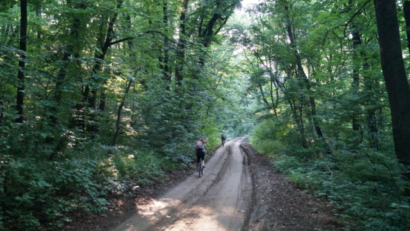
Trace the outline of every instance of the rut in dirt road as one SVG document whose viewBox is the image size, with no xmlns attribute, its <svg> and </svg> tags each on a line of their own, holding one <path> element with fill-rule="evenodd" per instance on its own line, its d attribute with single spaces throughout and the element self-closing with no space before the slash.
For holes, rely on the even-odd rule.
<svg viewBox="0 0 410 231">
<path fill-rule="evenodd" d="M 140 231 L 149 230 L 203 230 L 222 231 L 241 230 L 244 225 L 249 210 L 252 192 L 252 180 L 248 169 L 246 155 L 241 151 L 239 147 L 241 143 L 245 138 L 237 138 L 226 143 L 224 147 L 219 148 L 206 165 L 203 177 L 199 178 L 196 172 L 189 177 L 183 182 L 158 199 L 147 205 L 142 206 L 138 206 L 137 213 L 114 229 L 112 231 L 131 231 L 136 230 Z"/>
</svg>

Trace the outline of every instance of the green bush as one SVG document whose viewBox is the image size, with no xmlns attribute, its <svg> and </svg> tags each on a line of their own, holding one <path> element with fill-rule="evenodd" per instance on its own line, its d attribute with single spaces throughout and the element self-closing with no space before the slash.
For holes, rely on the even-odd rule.
<svg viewBox="0 0 410 231">
<path fill-rule="evenodd" d="M 301 189 L 307 189 L 308 187 L 308 183 L 307 183 L 305 178 L 302 172 L 294 171 L 290 170 L 289 173 L 289 181 L 291 182 L 297 187 Z"/>
<path fill-rule="evenodd" d="M 280 152 L 283 148 L 283 144 L 279 141 L 275 140 L 259 140 L 258 142 L 254 144 L 255 149 L 260 153 L 264 153 L 264 154 L 269 156 L 274 157 L 278 156 Z"/>
<path fill-rule="evenodd" d="M 113 163 L 115 167 L 118 171 L 118 179 L 124 179 L 131 178 L 136 179 L 137 183 L 142 186 L 149 184 L 153 181 L 162 181 L 166 176 L 165 172 L 176 168 L 177 164 L 170 161 L 156 154 L 143 152 L 135 152 L 135 154 L 125 155 L 126 156 L 117 155 L 112 158 Z"/>
<path fill-rule="evenodd" d="M 292 170 L 295 170 L 302 166 L 301 165 L 299 161 L 294 157 L 290 156 L 285 156 L 285 155 L 278 157 L 274 162 L 275 170 L 279 172 L 287 174 L 291 173 Z"/>
<path fill-rule="evenodd" d="M 96 167 L 96 162 L 87 159 L 59 162 L 60 161 L 37 163 L 32 159 L 14 159 L 8 156 L 2 159 L 1 170 L 3 179 L 0 184 L 1 192 L 0 201 L 2 213 L 2 221 L 7 228 L 18 230 L 30 230 L 34 229 L 40 225 L 40 223 L 45 223 L 52 227 L 62 227 L 64 221 L 70 221 L 66 214 L 73 211 L 96 212 L 103 210 L 107 202 L 104 197 L 106 192 L 105 185 L 96 183 L 94 178 Z"/>
<path fill-rule="evenodd" d="M 145 186 L 165 180 L 168 171 L 181 167 L 179 162 L 160 154 L 149 151 L 133 151 L 125 147 L 112 150 L 111 157 L 107 156 L 107 147 L 94 145 L 80 152 L 76 152 L 77 156 L 81 152 L 83 159 L 70 159 L 39 162 L 32 158 L 13 158 L 9 156 L 1 156 L 0 161 L 0 231 L 5 228 L 13 230 L 36 230 L 41 225 L 53 228 L 62 227 L 64 223 L 70 221 L 69 215 L 73 213 L 95 213 L 106 209 L 107 202 L 106 198 L 113 193 L 122 193 L 130 188 L 130 183 L 134 182 L 141 186 Z M 66 153 L 65 157 L 70 157 L 71 153 Z"/>
</svg>

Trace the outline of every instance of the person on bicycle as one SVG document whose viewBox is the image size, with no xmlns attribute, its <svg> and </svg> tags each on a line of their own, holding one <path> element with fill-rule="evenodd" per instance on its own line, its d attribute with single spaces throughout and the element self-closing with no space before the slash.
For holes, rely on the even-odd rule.
<svg viewBox="0 0 410 231">
<path fill-rule="evenodd" d="M 205 164 L 204 160 L 205 154 L 205 149 L 209 152 L 209 151 L 205 143 L 204 139 L 201 138 L 201 139 L 197 141 L 196 150 L 197 160 L 198 166 L 202 158 L 202 163 L 205 169 Z"/>
<path fill-rule="evenodd" d="M 223 143 L 224 145 L 224 143 L 226 139 L 226 136 L 224 131 L 221 136 L 222 145 Z"/>
</svg>

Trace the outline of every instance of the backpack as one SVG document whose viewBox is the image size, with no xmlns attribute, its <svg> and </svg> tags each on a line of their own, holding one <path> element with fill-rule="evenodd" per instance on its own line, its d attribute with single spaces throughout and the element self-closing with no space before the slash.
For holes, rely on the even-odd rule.
<svg viewBox="0 0 410 231">
<path fill-rule="evenodd" d="M 221 137 L 222 139 L 226 139 L 226 135 L 224 134 L 222 134 Z"/>
<path fill-rule="evenodd" d="M 203 149 L 203 142 L 199 140 L 198 142 L 197 140 L 196 149 Z"/>
</svg>

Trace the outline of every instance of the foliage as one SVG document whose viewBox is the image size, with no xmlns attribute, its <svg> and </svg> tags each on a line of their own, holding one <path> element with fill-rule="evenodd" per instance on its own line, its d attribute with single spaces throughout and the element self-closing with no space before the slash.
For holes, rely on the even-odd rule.
<svg viewBox="0 0 410 231">
<path fill-rule="evenodd" d="M 18 230 L 29 230 L 39 226 L 40 222 L 45 223 L 51 227 L 55 226 L 60 227 L 64 224 L 64 221 L 70 221 L 66 214 L 73 211 L 80 212 L 98 212 L 104 209 L 107 202 L 104 197 L 109 188 L 106 181 L 99 182 L 95 179 L 97 162 L 87 159 L 66 161 L 62 162 L 58 161 L 42 163 L 37 163 L 33 158 L 21 159 L 13 158 L 7 155 L 2 157 L 1 163 L 2 175 L 1 187 L 2 193 L 0 200 L 3 212 L 2 217 L 5 226 Z"/>
<path fill-rule="evenodd" d="M 327 199 L 334 205 L 335 211 L 350 222 L 349 229 L 358 230 L 364 229 L 369 230 L 405 230 L 409 229 L 407 221 L 410 217 L 410 207 L 402 195 L 403 189 L 407 183 L 401 176 L 402 171 L 399 167 L 393 153 L 387 154 L 361 145 L 358 149 L 347 149 L 345 145 L 339 144 L 339 148 L 332 150 L 334 155 L 327 155 L 319 148 L 307 150 L 288 141 L 286 138 L 281 140 L 287 145 L 278 146 L 273 145 L 269 146 L 265 143 L 275 143 L 268 136 L 264 136 L 266 130 L 275 131 L 274 127 L 266 128 L 268 124 L 275 125 L 267 122 L 264 126 L 258 127 L 252 137 L 252 143 L 258 151 L 271 157 L 275 170 L 287 174 L 290 180 L 296 187 L 309 191 L 318 197 Z"/>
<path fill-rule="evenodd" d="M 409 204 L 405 192 L 409 184 L 406 178 L 407 167 L 400 164 L 397 159 L 393 143 L 390 107 L 382 74 L 374 7 L 371 1 L 313 1 L 281 0 L 279 1 L 266 1 L 257 5 L 249 12 L 253 20 L 248 29 L 237 26 L 236 42 L 247 48 L 247 72 L 250 78 L 248 90 L 255 100 L 254 110 L 260 121 L 251 139 L 257 150 L 271 157 L 277 171 L 284 172 L 297 187 L 308 190 L 320 197 L 324 197 L 334 204 L 335 210 L 352 223 L 349 229 L 358 230 L 409 230 Z M 404 18 L 400 12 L 401 29 L 405 32 Z M 403 32 L 402 42 L 408 40 Z M 403 53 L 407 56 L 408 50 L 403 48 Z M 410 63 L 406 60 L 407 70 Z"/>
<path fill-rule="evenodd" d="M 132 0 L 73 0 L 67 1 L 37 0 L 28 2 L 28 15 L 27 38 L 21 38 L 20 1 L 2 1 L 0 9 L 0 167 L 0 230 L 33 230 L 43 228 L 56 229 L 66 224 L 73 213 L 95 213 L 102 210 L 111 196 L 124 193 L 134 184 L 144 187 L 167 179 L 167 173 L 174 169 L 187 167 L 194 160 L 193 149 L 198 138 L 207 136 L 211 149 L 219 144 L 220 131 L 224 131 L 247 133 L 252 129 L 251 119 L 241 117 L 231 118 L 243 109 L 239 103 L 246 87 L 243 83 L 246 77 L 237 71 L 241 59 L 232 58 L 235 47 L 227 42 L 229 38 L 221 32 L 240 2 L 236 0 L 220 1 L 191 1 L 185 10 L 181 0 L 158 1 Z M 27 39 L 27 50 L 20 50 L 20 41 Z M 23 74 L 23 79 L 17 79 L 17 67 Z M 24 90 L 16 94 L 19 87 Z M 24 68 L 18 65 L 24 61 Z M 24 95 L 21 101 L 17 95 Z M 184 35 L 181 27 L 186 27 Z M 185 14 L 185 19 L 179 19 Z"/>
</svg>

